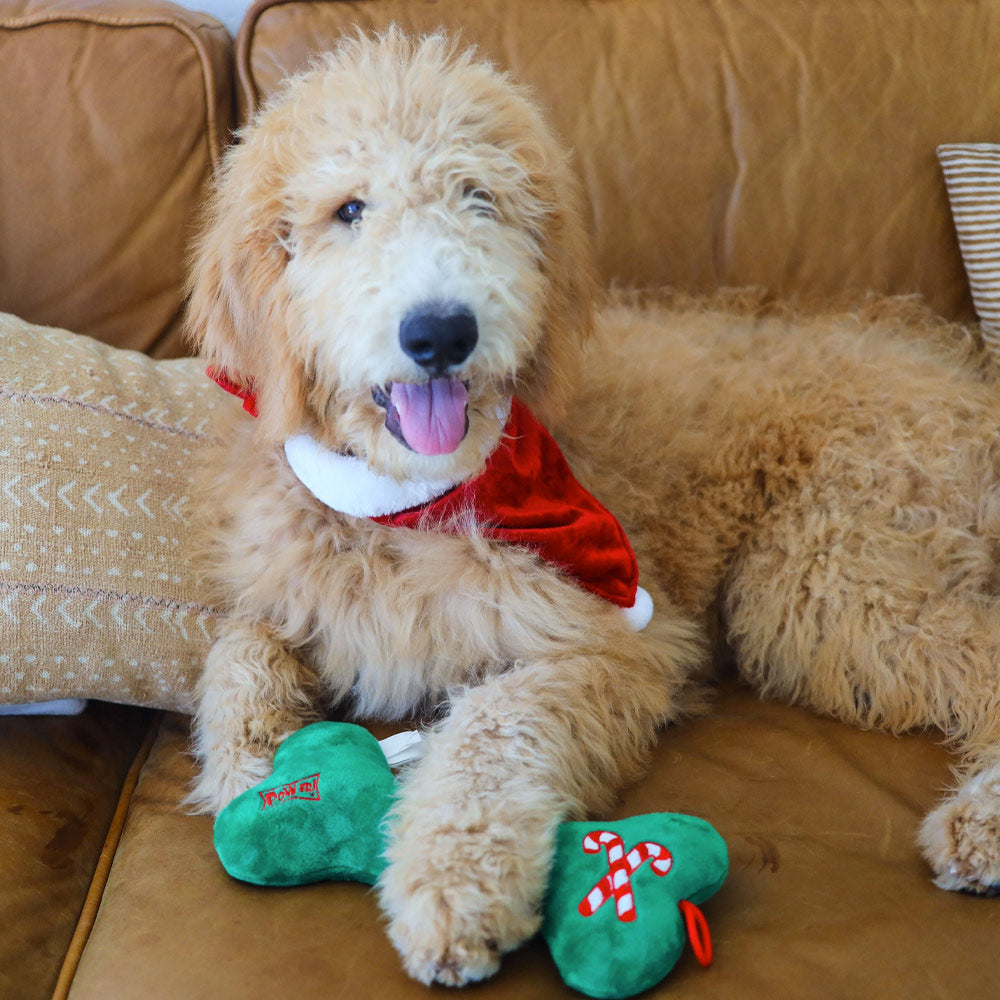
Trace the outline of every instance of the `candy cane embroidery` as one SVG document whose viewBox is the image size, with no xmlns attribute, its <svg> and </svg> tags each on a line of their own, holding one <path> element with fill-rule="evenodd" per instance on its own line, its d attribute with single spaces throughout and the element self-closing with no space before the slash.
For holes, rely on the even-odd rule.
<svg viewBox="0 0 1000 1000">
<path fill-rule="evenodd" d="M 654 842 L 642 842 L 626 853 L 624 842 L 617 834 L 609 831 L 593 831 L 584 838 L 583 849 L 586 853 L 599 853 L 602 847 L 606 848 L 609 871 L 591 890 L 578 906 L 578 911 L 585 917 L 591 916 L 610 898 L 614 898 L 618 920 L 629 922 L 636 920 L 635 902 L 630 879 L 632 874 L 647 860 L 655 873 L 660 876 L 666 875 L 674 863 L 671 854 L 664 846 Z"/>
</svg>

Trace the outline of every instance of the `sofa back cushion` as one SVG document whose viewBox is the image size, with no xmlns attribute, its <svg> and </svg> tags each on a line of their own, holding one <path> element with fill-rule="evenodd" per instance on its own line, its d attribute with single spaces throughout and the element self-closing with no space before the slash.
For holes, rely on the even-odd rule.
<svg viewBox="0 0 1000 1000">
<path fill-rule="evenodd" d="M 590 203 L 600 271 L 605 281 L 672 286 L 695 293 L 723 286 L 759 285 L 775 294 L 827 298 L 864 290 L 923 294 L 934 308 L 953 319 L 973 314 L 934 150 L 940 142 L 996 139 L 1000 76 L 989 66 L 1000 29 L 999 0 L 815 0 L 601 0 L 513 0 L 472 5 L 465 0 L 372 0 L 363 4 L 320 0 L 259 0 L 244 22 L 236 48 L 243 108 L 255 109 L 286 73 L 304 68 L 315 51 L 328 48 L 356 24 L 369 31 L 396 22 L 408 30 L 458 29 L 486 55 L 533 87 L 556 128 L 573 148 Z"/>
<path fill-rule="evenodd" d="M 232 126 L 231 39 L 216 21 L 161 0 L 5 0 L 0 11 L 0 286 L 0 309 L 36 322 L 69 328 L 117 345 L 169 356 L 181 353 L 180 323 L 185 249 L 202 192 Z"/>
</svg>

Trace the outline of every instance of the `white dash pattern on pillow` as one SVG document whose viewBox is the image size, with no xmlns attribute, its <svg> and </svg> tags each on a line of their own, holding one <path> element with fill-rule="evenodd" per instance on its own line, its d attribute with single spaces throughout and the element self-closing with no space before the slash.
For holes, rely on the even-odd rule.
<svg viewBox="0 0 1000 1000">
<path fill-rule="evenodd" d="M 957 143 L 938 145 L 937 153 L 944 175 L 956 230 L 974 304 L 981 323 L 984 340 L 991 351 L 1000 356 L 1000 144 L 984 143 Z"/>
</svg>

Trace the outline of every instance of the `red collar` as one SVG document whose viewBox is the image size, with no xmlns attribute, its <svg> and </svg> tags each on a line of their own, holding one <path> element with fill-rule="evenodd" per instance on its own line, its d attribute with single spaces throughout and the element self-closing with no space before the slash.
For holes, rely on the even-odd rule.
<svg viewBox="0 0 1000 1000">
<path fill-rule="evenodd" d="M 253 379 L 247 380 L 246 384 L 239 383 L 230 378 L 226 371 L 209 366 L 206 370 L 206 374 L 222 388 L 227 392 L 243 400 L 243 407 L 252 417 L 258 417 L 257 401 L 255 393 Z"/>
</svg>

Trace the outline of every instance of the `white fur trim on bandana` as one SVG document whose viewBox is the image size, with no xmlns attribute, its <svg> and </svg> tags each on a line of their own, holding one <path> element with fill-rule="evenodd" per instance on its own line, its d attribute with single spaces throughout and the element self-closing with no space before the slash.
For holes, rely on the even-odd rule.
<svg viewBox="0 0 1000 1000">
<path fill-rule="evenodd" d="M 286 457 L 294 474 L 318 500 L 335 510 L 356 517 L 379 517 L 422 506 L 443 495 L 458 484 L 449 481 L 429 482 L 397 481 L 390 477 L 373 472 L 358 458 L 337 453 L 324 447 L 308 434 L 301 434 L 288 439 L 284 446 Z"/>
</svg>

